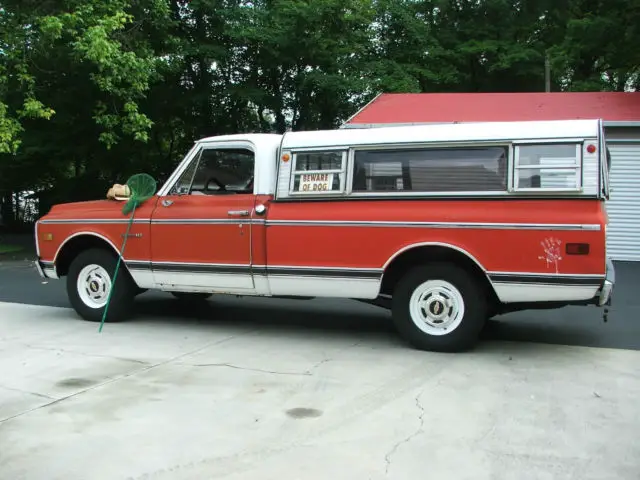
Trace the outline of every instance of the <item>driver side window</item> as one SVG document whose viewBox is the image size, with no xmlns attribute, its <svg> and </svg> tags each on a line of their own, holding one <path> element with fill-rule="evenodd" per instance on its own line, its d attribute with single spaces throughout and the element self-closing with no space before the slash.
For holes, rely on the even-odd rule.
<svg viewBox="0 0 640 480">
<path fill-rule="evenodd" d="M 231 149 L 204 148 L 184 172 L 172 189 L 171 194 L 203 195 L 253 193 L 253 181 L 255 164 L 253 151 L 241 148 Z"/>
</svg>

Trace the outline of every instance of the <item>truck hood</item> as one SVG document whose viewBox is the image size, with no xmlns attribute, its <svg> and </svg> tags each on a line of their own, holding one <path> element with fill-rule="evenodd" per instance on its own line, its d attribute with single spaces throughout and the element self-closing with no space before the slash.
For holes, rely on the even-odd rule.
<svg viewBox="0 0 640 480">
<path fill-rule="evenodd" d="M 45 217 L 48 219 L 98 219 L 123 218 L 122 209 L 125 204 L 124 201 L 105 200 L 98 200 L 74 202 L 58 204 L 54 205 Z"/>
</svg>

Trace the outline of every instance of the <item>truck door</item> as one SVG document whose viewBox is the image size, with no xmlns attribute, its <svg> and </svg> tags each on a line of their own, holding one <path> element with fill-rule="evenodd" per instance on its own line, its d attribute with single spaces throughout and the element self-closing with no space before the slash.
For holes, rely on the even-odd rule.
<svg viewBox="0 0 640 480">
<path fill-rule="evenodd" d="M 151 266 L 155 281 L 161 288 L 182 287 L 195 287 L 217 291 L 246 293 L 255 290 L 251 268 L 251 218 L 255 201 L 253 190 L 253 179 L 255 167 L 255 156 L 250 144 L 242 142 L 203 144 L 191 162 L 179 177 L 167 195 L 160 197 L 152 216 L 151 227 Z"/>
</svg>

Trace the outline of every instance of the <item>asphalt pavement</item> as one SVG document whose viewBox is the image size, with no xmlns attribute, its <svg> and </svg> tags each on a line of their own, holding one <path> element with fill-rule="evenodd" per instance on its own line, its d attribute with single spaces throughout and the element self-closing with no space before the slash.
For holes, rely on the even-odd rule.
<svg viewBox="0 0 640 480">
<path fill-rule="evenodd" d="M 136 319 L 168 318 L 207 322 L 230 319 L 248 327 L 258 325 L 280 329 L 285 328 L 293 332 L 343 331 L 347 334 L 355 330 L 383 335 L 395 335 L 389 313 L 385 310 L 355 301 L 328 299 L 302 300 L 286 300 L 262 298 L 215 296 L 203 306 L 185 305 L 168 294 L 160 292 L 147 292 L 136 299 Z M 640 296 L 636 287 L 640 284 L 640 264 L 632 262 L 616 262 L 616 286 L 608 323 L 603 322 L 601 309 L 593 307 L 568 307 L 552 310 L 518 312 L 498 317 L 491 321 L 483 335 L 484 339 L 640 350 Z M 71 308 L 65 291 L 65 280 L 42 281 L 31 261 L 23 260 L 3 261 L 0 257 L 0 302 Z"/>
</svg>

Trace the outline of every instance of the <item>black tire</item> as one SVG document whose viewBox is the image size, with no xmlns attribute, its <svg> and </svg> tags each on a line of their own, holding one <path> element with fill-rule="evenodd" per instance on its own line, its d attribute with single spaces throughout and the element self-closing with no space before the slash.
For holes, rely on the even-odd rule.
<svg viewBox="0 0 640 480">
<path fill-rule="evenodd" d="M 78 278 L 84 268 L 90 265 L 96 265 L 104 269 L 112 282 L 117 261 L 117 257 L 109 251 L 102 249 L 90 249 L 82 252 L 74 258 L 70 265 L 67 277 L 67 292 L 70 303 L 78 314 L 85 320 L 95 322 L 101 322 L 106 305 L 94 308 L 83 301 L 78 290 Z M 111 297 L 105 322 L 115 322 L 127 319 L 131 313 L 131 307 L 137 291 L 137 287 L 123 263 L 121 262 Z"/>
<path fill-rule="evenodd" d="M 433 262 L 409 270 L 401 279 L 396 286 L 393 297 L 392 312 L 393 321 L 402 338 L 415 348 L 422 350 L 440 352 L 457 352 L 467 350 L 473 347 L 476 343 L 484 325 L 487 314 L 487 301 L 483 289 L 478 280 L 462 268 L 450 263 Z M 410 301 L 414 291 L 428 280 L 437 280 L 447 282 L 458 290 L 464 307 L 464 312 L 458 325 L 450 324 L 453 328 L 449 332 L 439 335 L 431 333 L 422 329 L 412 319 Z M 423 328 L 434 331 L 426 322 L 422 322 Z M 439 330 L 446 332 L 442 322 Z M 432 306 L 437 309 L 438 305 L 435 301 Z M 456 298 L 450 295 L 445 298 Z"/>
<path fill-rule="evenodd" d="M 210 298 L 212 295 L 211 293 L 201 292 L 170 292 L 173 296 L 182 301 L 204 301 Z"/>
</svg>

